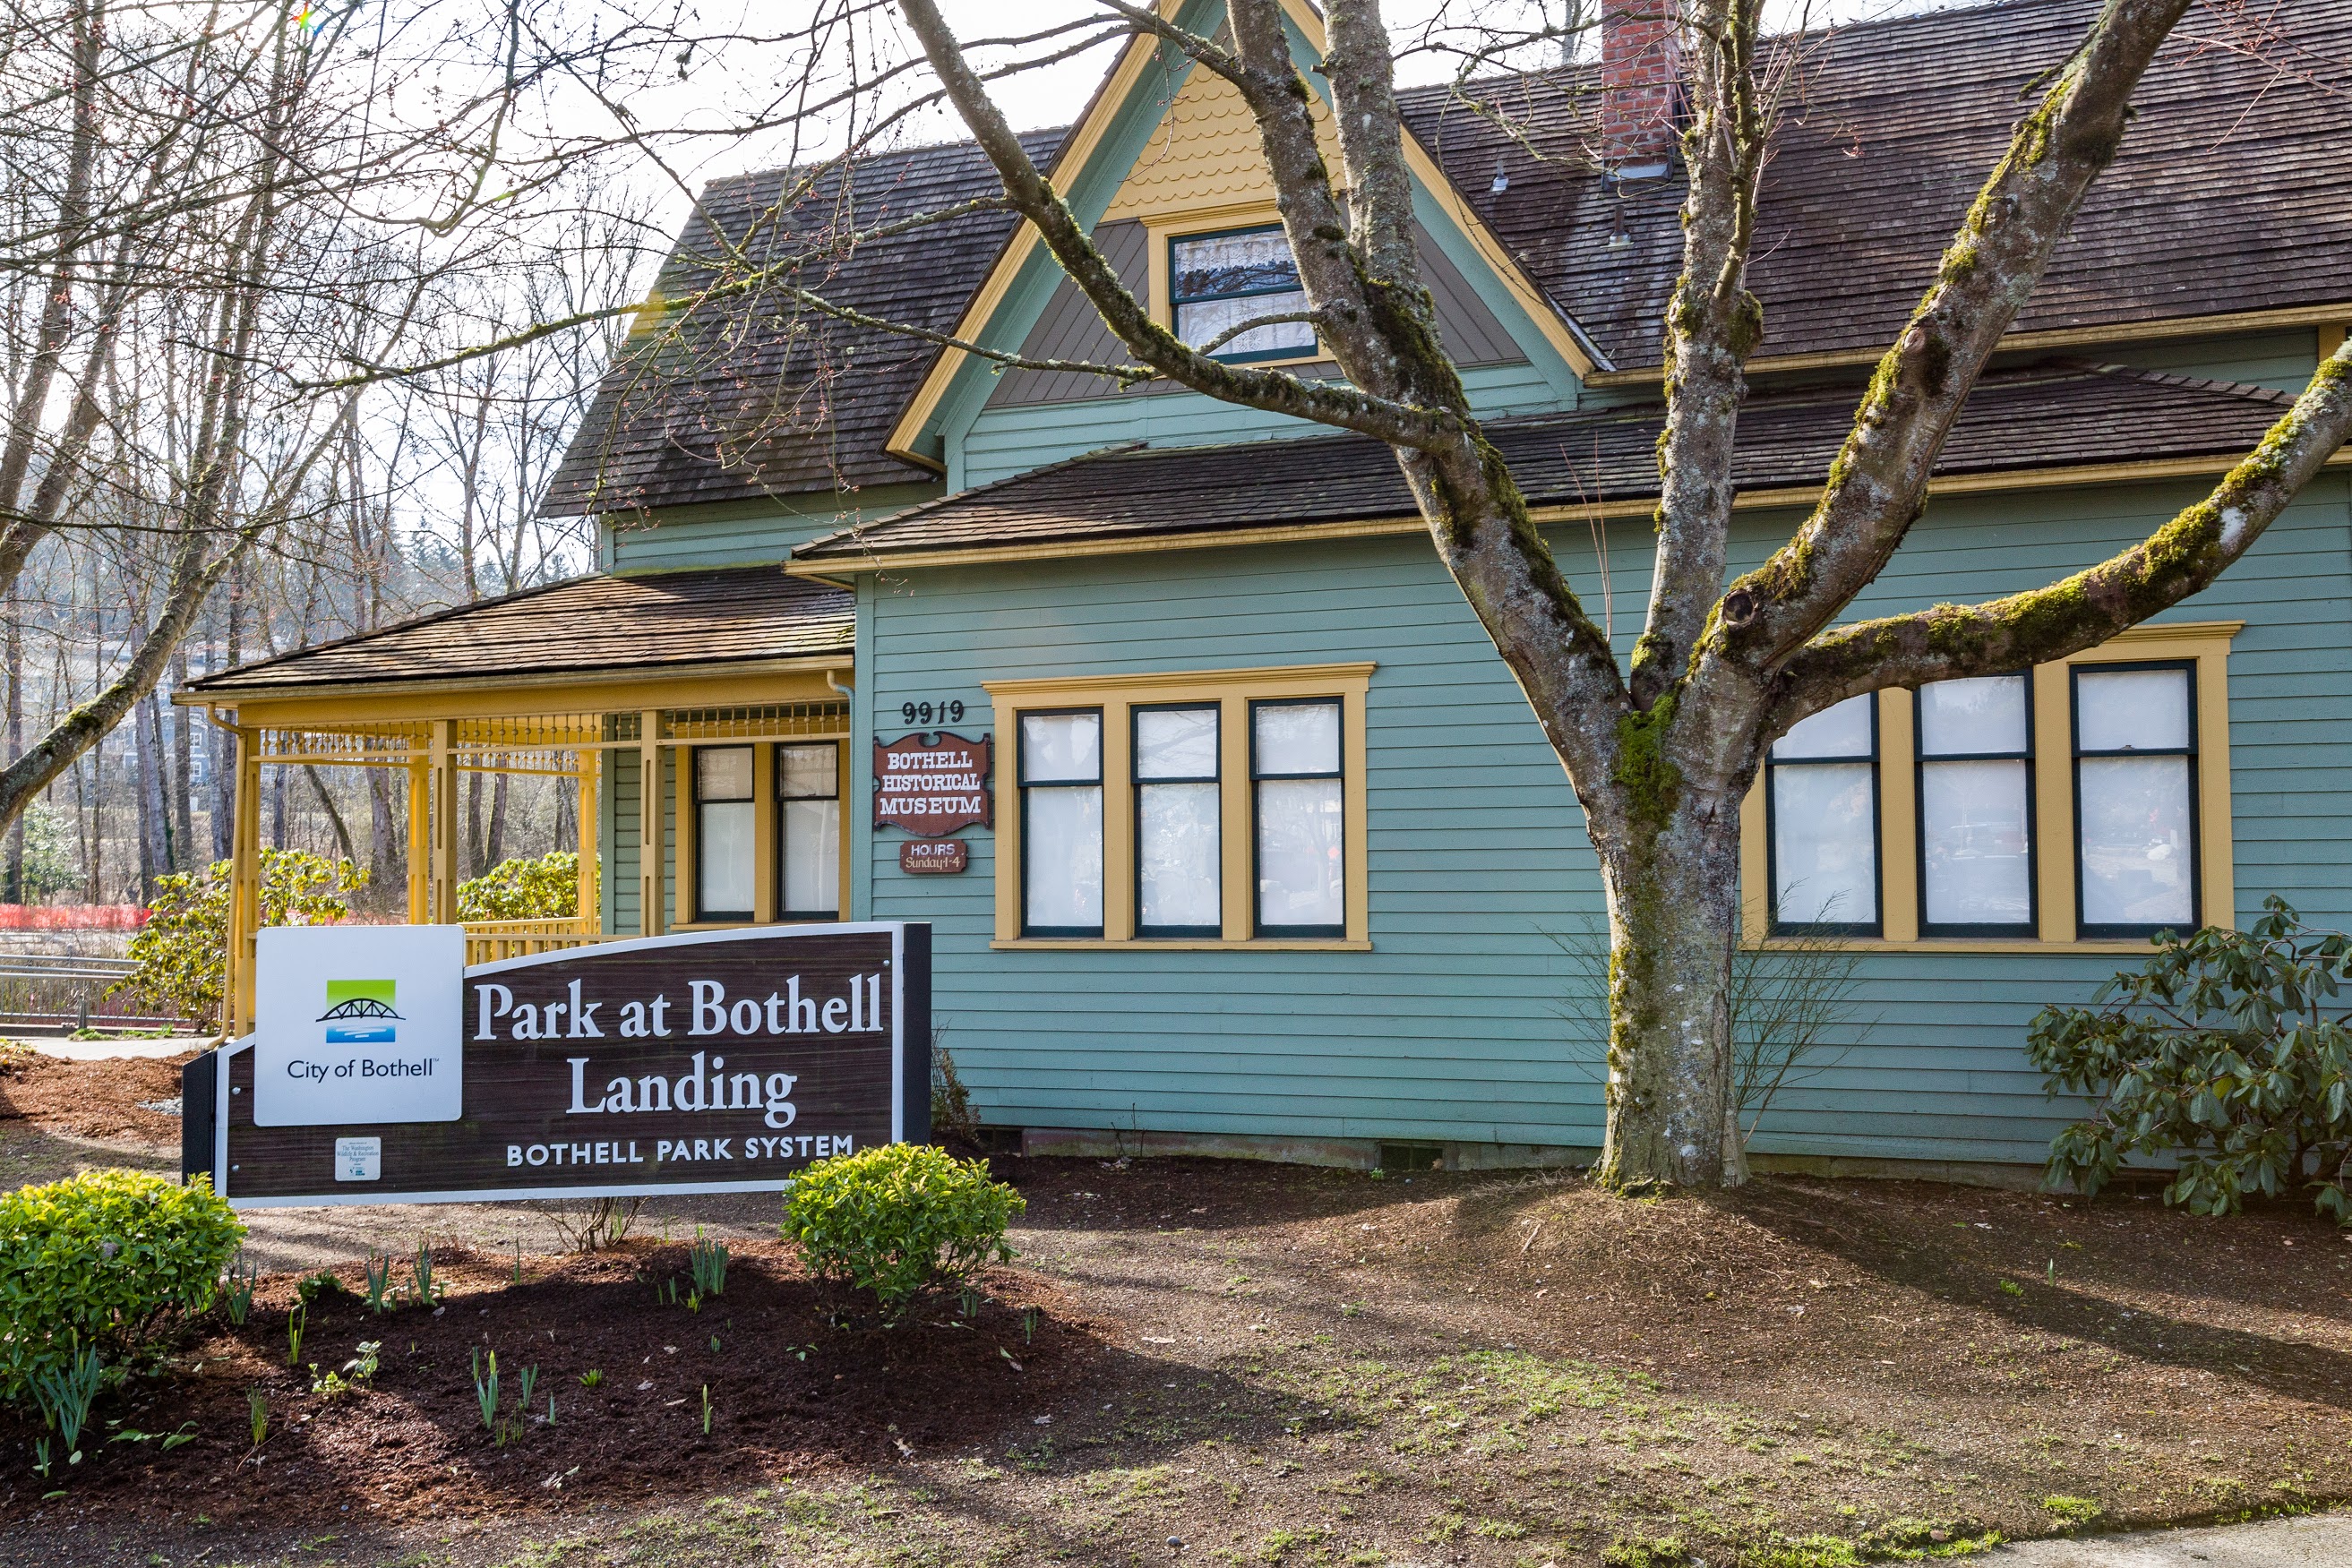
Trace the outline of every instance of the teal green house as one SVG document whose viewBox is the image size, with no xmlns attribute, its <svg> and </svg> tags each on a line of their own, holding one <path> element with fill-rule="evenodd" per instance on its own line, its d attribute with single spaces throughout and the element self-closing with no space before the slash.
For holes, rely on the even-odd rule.
<svg viewBox="0 0 2352 1568">
<path fill-rule="evenodd" d="M 1591 950 L 1601 899 L 1574 794 L 1517 687 L 1433 552 L 1391 455 L 1376 444 L 1158 385 L 1005 362 L 772 305 L 690 305 L 726 247 L 793 260 L 799 283 L 858 310 L 1035 362 L 1120 364 L 1127 357 L 1030 234 L 990 209 L 872 239 L 866 232 L 988 193 L 986 160 L 958 143 L 880 153 L 814 181 L 781 171 L 713 183 L 547 497 L 548 510 L 597 518 L 600 575 L 209 678 L 204 700 L 251 715 L 398 710 L 463 752 L 472 716 L 540 715 L 536 744 L 576 746 L 606 870 L 583 929 L 621 935 L 775 919 L 908 919 L 932 924 L 935 1027 L 985 1125 L 1039 1152 L 1227 1152 L 1360 1166 L 1432 1158 L 1463 1168 L 1581 1161 L 1601 1142 L 1603 1070 Z M 1789 737 L 1748 805 L 1742 871 L 1750 946 L 1829 939 L 1854 956 L 1853 1005 L 1762 1114 L 1756 1157 L 1944 1172 L 2037 1166 L 2065 1119 L 2023 1054 L 2026 1020 L 2137 960 L 2158 928 L 2244 921 L 2274 892 L 2320 923 L 2352 924 L 2352 466 L 2344 454 L 2214 589 L 2097 650 L 2012 676 L 1856 698 Z M 2178 47 L 2149 77 L 2131 135 L 1948 444 L 1925 518 L 1854 616 L 2033 587 L 2116 552 L 2201 495 L 2276 419 L 2352 320 L 2352 119 L 2326 87 L 2239 51 Z M 1638 37 L 1553 76 L 1406 95 L 1422 252 L 1446 340 L 1578 591 L 1629 655 L 1647 597 L 1661 312 L 1680 258 L 1681 166 L 1637 61 L 1672 40 Z M 1864 381 L 2007 137 L 2020 88 L 2074 47 L 2093 0 L 2007 0 L 1823 33 L 1803 48 L 1762 198 L 1754 284 L 1768 314 L 1741 434 L 1737 571 L 1786 538 L 1826 470 Z M 1028 138 L 1108 256 L 1163 322 L 1197 343 L 1298 298 L 1250 120 L 1229 87 L 1139 38 L 1076 125 Z M 2352 48 L 2352 0 L 2290 0 L 2295 37 L 2315 58 Z M 1311 327 L 1247 329 L 1220 351 L 1323 374 Z M 1312 65 L 1320 27 L 1297 5 L 1294 47 Z"/>
</svg>

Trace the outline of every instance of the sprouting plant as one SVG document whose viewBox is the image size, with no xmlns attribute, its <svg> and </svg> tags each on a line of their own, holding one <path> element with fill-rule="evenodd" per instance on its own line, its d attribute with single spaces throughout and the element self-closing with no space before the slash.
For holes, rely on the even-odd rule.
<svg viewBox="0 0 2352 1568">
<path fill-rule="evenodd" d="M 321 1376 L 317 1364 L 309 1364 L 312 1376 L 311 1392 L 325 1401 L 331 1402 L 352 1391 L 352 1385 L 345 1380 L 339 1373 L 330 1372 Z"/>
<path fill-rule="evenodd" d="M 350 1293 L 338 1276 L 330 1270 L 321 1270 L 301 1279 L 297 1285 L 297 1299 L 305 1305 L 322 1298 L 331 1299 Z"/>
<path fill-rule="evenodd" d="M 307 1304 L 299 1301 L 289 1314 L 287 1329 L 289 1348 L 287 1359 L 287 1365 L 299 1364 L 300 1348 L 306 1326 Z"/>
<path fill-rule="evenodd" d="M 982 1299 L 980 1292 L 971 1286 L 966 1286 L 959 1293 L 960 1314 L 966 1319 L 976 1317 L 982 1304 Z"/>
<path fill-rule="evenodd" d="M 47 1437 L 35 1438 L 36 1473 L 46 1479 L 50 1476 L 52 1462 L 51 1440 Z"/>
<path fill-rule="evenodd" d="M 413 1265 L 415 1298 L 422 1303 L 429 1305 L 438 1299 L 438 1289 L 434 1279 L 434 1257 L 429 1242 L 420 1242 Z"/>
<path fill-rule="evenodd" d="M 548 1407 L 546 1418 L 549 1425 L 556 1424 L 556 1406 L 554 1394 L 551 1391 L 548 1399 Z"/>
<path fill-rule="evenodd" d="M 1037 1309 L 1034 1307 L 1024 1307 L 1021 1316 L 1024 1344 L 1034 1343 L 1034 1334 L 1037 1320 Z"/>
<path fill-rule="evenodd" d="M 258 1276 L 257 1264 L 245 1260 L 241 1252 L 228 1265 L 224 1282 L 227 1314 L 233 1326 L 242 1326 L 249 1316 Z"/>
<path fill-rule="evenodd" d="M 705 1436 L 709 1436 L 711 1430 L 713 1412 L 708 1385 L 704 1385 L 701 1389 L 702 1406 L 702 1429 Z"/>
<path fill-rule="evenodd" d="M 676 1305 L 678 1301 L 677 1280 L 674 1276 L 656 1288 L 657 1300 L 670 1305 Z"/>
<path fill-rule="evenodd" d="M 685 1303 L 688 1311 L 698 1313 L 701 1303 L 701 1297 L 698 1291 L 689 1290 Z"/>
<path fill-rule="evenodd" d="M 720 1352 L 720 1337 L 715 1333 L 710 1336 L 709 1344 L 711 1352 L 715 1354 Z"/>
<path fill-rule="evenodd" d="M 583 1386 L 593 1390 L 600 1386 L 604 1377 L 601 1370 L 593 1368 L 581 1375 L 578 1380 Z"/>
<path fill-rule="evenodd" d="M 518 1381 L 519 1389 L 518 1408 L 527 1409 L 531 1401 L 539 1370 L 535 1364 L 520 1369 Z"/>
<path fill-rule="evenodd" d="M 382 1342 L 363 1341 L 358 1343 L 356 1356 L 345 1363 L 342 1371 L 351 1375 L 352 1381 L 363 1385 L 370 1384 L 379 1369 Z"/>
<path fill-rule="evenodd" d="M 523 1282 L 522 1256 L 519 1236 L 514 1242 L 514 1259 L 512 1273 L 512 1284 L 520 1285 Z"/>
<path fill-rule="evenodd" d="M 495 1350 L 489 1353 L 487 1379 L 483 1374 L 481 1351 L 476 1347 L 472 1358 L 472 1371 L 478 1403 L 486 1428 L 496 1432 L 499 1379 Z"/>
<path fill-rule="evenodd" d="M 365 1264 L 365 1289 L 367 1304 L 375 1314 L 383 1315 L 394 1310 L 394 1302 L 391 1280 L 392 1261 L 388 1256 L 380 1254 L 372 1249 Z"/>
<path fill-rule="evenodd" d="M 248 1390 L 249 1427 L 253 1448 L 257 1448 L 266 1440 L 268 1430 L 268 1408 L 266 1396 L 259 1386 L 252 1386 Z"/>
<path fill-rule="evenodd" d="M 31 1381 L 36 1402 L 47 1427 L 58 1432 L 70 1466 L 80 1462 L 79 1438 L 103 1380 L 103 1370 L 95 1346 L 79 1349 L 73 1360 L 66 1367 L 41 1371 Z"/>
<path fill-rule="evenodd" d="M 702 1298 L 714 1298 L 722 1294 L 730 1259 L 729 1249 L 722 1241 L 703 1239 L 701 1227 L 697 1227 L 697 1239 L 689 1251 L 688 1258 L 696 1293 Z"/>
</svg>

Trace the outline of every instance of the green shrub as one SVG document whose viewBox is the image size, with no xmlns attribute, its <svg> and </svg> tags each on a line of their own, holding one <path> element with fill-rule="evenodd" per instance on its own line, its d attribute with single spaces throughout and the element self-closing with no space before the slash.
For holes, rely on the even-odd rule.
<svg viewBox="0 0 2352 1568">
<path fill-rule="evenodd" d="M 176 873 L 159 878 L 150 920 L 131 937 L 127 955 L 141 967 L 109 991 L 124 991 L 206 1025 L 218 1021 L 225 981 L 233 862 L 220 860 L 200 873 Z M 350 896 L 366 886 L 368 873 L 350 861 L 330 862 L 308 852 L 261 850 L 260 915 L 263 926 L 332 924 L 351 915 Z"/>
<path fill-rule="evenodd" d="M 110 1365 L 120 1368 L 133 1357 L 168 1313 L 204 1312 L 246 1228 L 205 1178 L 188 1187 L 146 1173 L 109 1169 L 0 1195 L 0 1398 L 22 1400 L 37 1375 L 66 1374 L 82 1348 L 95 1348 Z"/>
<path fill-rule="evenodd" d="M 1007 1261 L 1013 1253 L 1003 1239 L 1008 1222 L 1025 1210 L 1025 1200 L 1010 1186 L 991 1180 L 984 1160 L 959 1160 L 929 1145 L 890 1145 L 818 1162 L 802 1172 L 786 1197 L 783 1237 L 796 1244 L 805 1265 L 818 1277 L 872 1293 L 892 1321 L 924 1290 L 961 1283 L 992 1261 Z"/>
<path fill-rule="evenodd" d="M 2185 938 L 2167 933 L 2140 972 L 2119 974 L 2101 987 L 2092 1009 L 2046 1009 L 2032 1022 L 2027 1049 L 2053 1094 L 2074 1092 L 2092 1098 L 2094 1115 L 2067 1128 L 2053 1141 L 2048 1178 L 2095 1194 L 2132 1155 L 2176 1158 L 2179 1164 L 2165 1200 L 2200 1214 L 2233 1213 L 2248 1191 L 2274 1196 L 2299 1186 L 2315 1189 L 2319 1209 L 2352 1224 L 2352 1035 L 2336 993 L 2352 967 L 2352 935 L 2306 928 L 2292 908 L 2273 894 L 2248 933 L 2209 927 Z"/>
<path fill-rule="evenodd" d="M 512 858 L 500 862 L 481 875 L 458 883 L 458 919 L 467 922 L 511 919 L 551 919 L 574 916 L 578 912 L 578 858 L 574 852 L 558 851 L 539 858 Z"/>
</svg>

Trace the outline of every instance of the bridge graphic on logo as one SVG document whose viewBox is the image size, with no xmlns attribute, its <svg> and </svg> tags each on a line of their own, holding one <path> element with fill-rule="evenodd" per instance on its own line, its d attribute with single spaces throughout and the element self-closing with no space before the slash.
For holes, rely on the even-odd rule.
<svg viewBox="0 0 2352 1568">
<path fill-rule="evenodd" d="M 388 980 L 331 980 L 326 983 L 327 1010 L 316 1020 L 329 1024 L 324 1037 L 329 1043 L 392 1043 L 395 1038 L 394 1024 L 403 1017 L 394 1009 L 397 982 Z"/>
</svg>

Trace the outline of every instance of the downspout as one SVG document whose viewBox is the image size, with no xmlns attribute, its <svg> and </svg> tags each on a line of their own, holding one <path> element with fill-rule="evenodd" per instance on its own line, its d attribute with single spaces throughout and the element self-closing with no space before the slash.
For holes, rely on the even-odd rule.
<svg viewBox="0 0 2352 1568">
<path fill-rule="evenodd" d="M 824 679 L 830 689 L 845 699 L 853 699 L 855 695 L 855 688 L 851 685 L 844 685 L 837 677 L 837 671 L 833 668 L 828 668 L 824 671 Z"/>
</svg>

